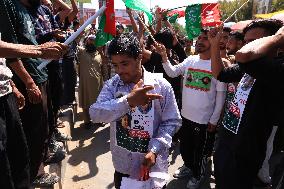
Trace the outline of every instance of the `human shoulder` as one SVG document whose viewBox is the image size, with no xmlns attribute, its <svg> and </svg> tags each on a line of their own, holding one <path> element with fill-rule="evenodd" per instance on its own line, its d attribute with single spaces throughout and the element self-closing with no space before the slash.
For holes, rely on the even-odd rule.
<svg viewBox="0 0 284 189">
<path fill-rule="evenodd" d="M 105 81 L 104 85 L 111 88 L 116 88 L 118 85 L 120 81 L 120 79 L 119 75 L 116 74 L 116 75 L 109 79 L 110 80 Z"/>
<path fill-rule="evenodd" d="M 148 72 L 147 77 L 150 77 L 151 81 L 152 80 L 150 84 L 155 86 L 156 85 L 160 86 L 162 88 L 172 88 L 171 84 L 163 77 L 162 76 L 160 73 L 152 73 Z"/>
</svg>

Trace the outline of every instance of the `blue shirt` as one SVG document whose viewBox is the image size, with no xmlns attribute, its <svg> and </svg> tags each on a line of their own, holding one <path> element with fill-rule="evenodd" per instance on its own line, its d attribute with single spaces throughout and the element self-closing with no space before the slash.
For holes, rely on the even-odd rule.
<svg viewBox="0 0 284 189">
<path fill-rule="evenodd" d="M 91 119 L 95 122 L 111 122 L 110 133 L 110 147 L 112 154 L 112 158 L 115 170 L 122 173 L 127 174 L 132 178 L 138 179 L 141 165 L 146 153 L 151 151 L 157 154 L 156 164 L 151 168 L 151 172 L 163 172 L 167 173 L 168 167 L 168 150 L 171 145 L 173 134 L 178 130 L 181 125 L 181 119 L 172 87 L 169 82 L 155 74 L 148 72 L 144 70 L 144 85 L 152 85 L 156 88 L 149 93 L 162 95 L 163 99 L 153 100 L 147 108 L 135 108 L 145 113 L 150 112 L 153 108 L 152 131 L 150 138 L 143 125 L 144 124 L 137 124 L 139 119 L 135 120 L 134 114 L 127 101 L 127 94 L 129 94 L 134 87 L 134 83 L 124 83 L 117 74 L 106 82 L 96 102 L 89 108 Z M 126 117 L 126 123 L 129 127 L 125 128 L 123 124 Z M 144 122 L 150 120 L 146 113 Z"/>
</svg>

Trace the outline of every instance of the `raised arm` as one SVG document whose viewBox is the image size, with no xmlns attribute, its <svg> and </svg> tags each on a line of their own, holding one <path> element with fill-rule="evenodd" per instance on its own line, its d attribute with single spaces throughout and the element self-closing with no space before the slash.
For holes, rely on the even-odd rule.
<svg viewBox="0 0 284 189">
<path fill-rule="evenodd" d="M 77 15 L 79 11 L 76 3 L 75 0 L 71 0 L 72 10 L 69 14 L 68 17 L 68 19 L 70 23 L 74 21 L 73 20 L 76 18 L 76 14 Z"/>
<path fill-rule="evenodd" d="M 278 30 L 278 32 L 274 35 L 258 39 L 251 42 L 246 45 L 239 50 L 236 54 L 236 61 L 242 64 L 243 63 L 247 63 L 258 59 L 268 55 L 277 52 L 278 49 L 284 47 L 284 27 L 283 27 Z"/>
<path fill-rule="evenodd" d="M 72 12 L 72 10 L 66 3 L 61 0 L 54 0 L 54 7 L 57 11 L 58 10 L 59 22 L 62 23 L 64 22 L 66 17 Z"/>
<path fill-rule="evenodd" d="M 133 26 L 133 31 L 134 33 L 138 33 L 138 27 L 133 15 L 132 10 L 133 9 L 131 9 L 127 7 L 126 6 L 126 11 L 128 14 L 131 22 L 132 28 Z"/>
<path fill-rule="evenodd" d="M 174 66 L 169 62 L 167 55 L 166 49 L 164 45 L 160 44 L 156 44 L 156 52 L 160 54 L 162 58 L 163 66 L 164 69 L 168 76 L 173 78 L 184 74 L 185 68 L 187 63 L 187 59 L 185 60 L 181 63 Z"/>
<path fill-rule="evenodd" d="M 218 28 L 214 28 L 210 30 L 208 34 L 208 39 L 211 45 L 211 68 L 213 76 L 217 79 L 220 73 L 224 68 L 223 61 L 221 57 L 220 50 L 220 43 L 221 35 L 220 35 L 222 30 Z"/>
</svg>

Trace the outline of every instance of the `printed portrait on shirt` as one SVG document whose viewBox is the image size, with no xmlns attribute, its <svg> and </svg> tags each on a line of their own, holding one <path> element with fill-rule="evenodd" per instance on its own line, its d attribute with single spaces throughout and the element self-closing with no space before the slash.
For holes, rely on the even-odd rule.
<svg viewBox="0 0 284 189">
<path fill-rule="evenodd" d="M 190 68 L 187 70 L 187 74 L 185 83 L 185 87 L 197 90 L 206 91 L 210 91 L 211 86 L 211 82 L 212 78 L 213 77 L 211 72 L 209 71 L 197 69 Z"/>
<path fill-rule="evenodd" d="M 153 103 L 150 101 L 149 103 L 143 106 L 139 106 L 131 109 L 127 114 L 121 117 L 121 119 L 116 122 L 116 145 L 126 149 L 132 152 L 146 153 L 148 150 L 148 146 L 151 138 L 153 134 L 153 126 L 154 114 Z"/>
</svg>

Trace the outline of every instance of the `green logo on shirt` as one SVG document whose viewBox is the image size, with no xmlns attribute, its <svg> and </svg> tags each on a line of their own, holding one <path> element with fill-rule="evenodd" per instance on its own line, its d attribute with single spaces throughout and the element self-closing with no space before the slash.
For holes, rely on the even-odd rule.
<svg viewBox="0 0 284 189">
<path fill-rule="evenodd" d="M 197 69 L 189 68 L 187 73 L 185 85 L 188 89 L 189 88 L 195 89 L 203 91 L 208 91 L 210 90 L 212 77 L 213 77 L 211 72 L 209 71 Z"/>
</svg>

